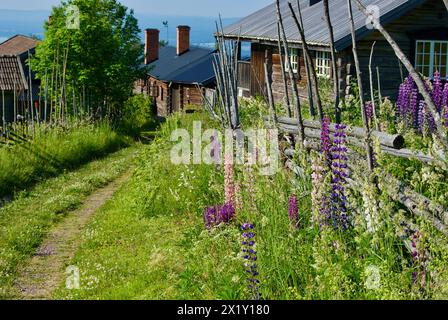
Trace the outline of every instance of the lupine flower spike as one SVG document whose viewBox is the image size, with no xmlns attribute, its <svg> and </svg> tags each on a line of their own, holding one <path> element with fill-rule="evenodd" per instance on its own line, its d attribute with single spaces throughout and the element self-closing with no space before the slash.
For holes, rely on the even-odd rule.
<svg viewBox="0 0 448 320">
<path fill-rule="evenodd" d="M 331 196 L 332 212 L 332 221 L 335 228 L 340 227 L 345 230 L 348 226 L 346 200 L 345 192 L 346 178 L 348 177 L 347 152 L 347 140 L 345 130 L 346 126 L 342 124 L 336 124 L 336 133 L 334 134 L 333 145 L 331 149 L 332 157 L 332 192 Z"/>
<path fill-rule="evenodd" d="M 254 231 L 255 227 L 253 224 L 248 223 L 244 223 L 241 228 L 242 230 L 242 239 L 243 237 L 242 246 L 243 258 L 245 262 L 244 265 L 247 278 L 246 279 L 248 283 L 248 288 L 254 300 L 260 300 L 261 296 L 259 290 L 259 284 L 257 262 L 257 255 L 255 243 L 255 239 L 256 235 Z"/>
</svg>

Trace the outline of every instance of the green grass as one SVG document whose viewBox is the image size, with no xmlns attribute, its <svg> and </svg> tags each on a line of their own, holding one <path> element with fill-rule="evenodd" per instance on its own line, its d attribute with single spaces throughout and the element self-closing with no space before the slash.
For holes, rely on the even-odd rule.
<svg viewBox="0 0 448 320">
<path fill-rule="evenodd" d="M 200 114 L 175 116 L 162 126 L 158 138 L 140 154 L 136 174 L 96 216 L 84 232 L 81 245 L 71 264 L 80 267 L 81 290 L 66 290 L 63 283 L 54 297 L 64 299 L 250 299 L 252 295 L 247 291 L 241 251 L 241 238 L 240 223 L 249 221 L 256 224 L 260 289 L 264 299 L 448 299 L 447 239 L 436 232 L 423 221 L 414 221 L 422 233 L 425 247 L 432 253 L 425 270 L 427 281 L 424 285 L 412 284 L 412 272 L 418 271 L 398 234 L 403 212 L 384 195 L 377 195 L 382 204 L 380 215 L 382 222 L 376 235 L 366 232 L 362 215 L 355 215 L 355 227 L 347 232 L 340 232 L 332 229 L 321 231 L 311 221 L 312 215 L 310 169 L 303 154 L 295 160 L 303 169 L 303 174 L 299 176 L 283 171 L 272 177 L 256 176 L 255 192 L 250 195 L 243 189 L 242 196 L 244 205 L 235 223 L 216 228 L 209 232 L 204 227 L 202 216 L 205 207 L 223 203 L 223 167 L 203 165 L 173 165 L 170 161 L 170 134 L 173 129 L 184 128 L 191 130 L 193 120 L 203 120 L 203 127 L 219 127 Z M 294 193 L 299 196 L 300 230 L 290 229 L 288 217 L 288 196 Z M 380 287 L 370 290 L 366 285 L 372 265 L 380 273 Z M 363 208 L 361 195 L 354 193 L 350 195 L 350 204 L 360 213 Z M 250 196 L 255 196 L 257 210 L 251 211 L 248 204 Z M 237 181 L 244 181 L 244 170 L 236 166 Z"/>
<path fill-rule="evenodd" d="M 67 129 L 59 128 L 53 128 L 36 136 L 28 142 L 0 148 L 0 197 L 12 195 L 33 185 L 46 178 L 58 175 L 66 170 L 72 170 L 90 161 L 104 156 L 119 149 L 129 145 L 129 139 L 114 132 L 111 126 L 105 123 L 95 124 L 74 124 Z"/>
<path fill-rule="evenodd" d="M 30 190 L 19 193 L 14 201 L 0 209 L 0 298 L 10 297 L 13 281 L 17 274 L 17 267 L 28 259 L 40 244 L 51 227 L 60 221 L 71 211 L 81 205 L 84 199 L 94 191 L 120 176 L 133 165 L 134 158 L 141 145 L 137 144 L 131 147 L 117 152 L 104 159 L 94 161 L 80 168 L 76 171 L 66 172 L 55 178 L 45 180 Z"/>
</svg>

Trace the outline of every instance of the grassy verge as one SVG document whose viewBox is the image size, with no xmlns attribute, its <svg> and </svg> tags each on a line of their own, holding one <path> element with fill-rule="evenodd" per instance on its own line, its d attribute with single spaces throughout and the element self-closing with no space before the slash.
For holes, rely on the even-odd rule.
<svg viewBox="0 0 448 320">
<path fill-rule="evenodd" d="M 32 190 L 19 193 L 14 201 L 0 209 L 0 297 L 9 297 L 11 287 L 17 271 L 17 266 L 25 261 L 35 250 L 40 244 L 51 226 L 63 219 L 65 215 L 82 204 L 83 200 L 95 190 L 115 179 L 129 169 L 140 146 L 136 145 L 129 148 L 124 149 L 101 160 L 94 161 L 80 168 L 79 170 L 62 174 L 55 178 L 46 180 L 35 186 Z"/>
<path fill-rule="evenodd" d="M 312 221 L 313 211 L 311 200 L 311 169 L 303 154 L 295 160 L 302 170 L 300 177 L 284 171 L 272 176 L 255 176 L 254 193 L 241 188 L 242 207 L 237 214 L 237 220 L 229 225 L 222 225 L 209 231 L 205 229 L 202 217 L 205 207 L 223 203 L 223 166 L 203 165 L 173 165 L 170 160 L 170 150 L 173 143 L 169 141 L 170 132 L 178 127 L 191 130 L 192 120 L 201 120 L 204 127 L 219 127 L 207 120 L 205 116 L 197 114 L 171 118 L 162 126 L 159 137 L 141 153 L 136 174 L 96 216 L 83 234 L 81 246 L 71 264 L 80 267 L 81 290 L 66 290 L 63 283 L 54 297 L 65 299 L 252 299 L 251 293 L 247 291 L 246 273 L 243 266 L 240 223 L 251 222 L 255 224 L 257 260 L 262 298 L 270 299 L 431 299 L 448 297 L 447 240 L 422 221 L 416 221 L 423 239 L 421 244 L 429 255 L 424 262 L 414 262 L 399 233 L 402 213 L 384 194 L 377 197 L 381 205 L 379 214 L 380 222 L 376 233 L 367 232 L 365 225 L 362 200 L 357 194 L 349 195 L 353 226 L 345 232 L 328 228 L 321 229 Z M 291 194 L 298 195 L 299 229 L 292 228 L 288 216 L 288 199 Z M 242 185 L 247 182 L 246 171 L 235 165 L 236 181 Z M 252 197 L 255 201 L 255 209 L 250 204 Z M 418 281 L 413 281 L 413 274 L 417 274 Z"/>
<path fill-rule="evenodd" d="M 72 125 L 69 129 L 54 128 L 40 134 L 28 142 L 23 142 L 0 148 L 0 197 L 8 196 L 25 189 L 44 179 L 61 173 L 65 170 L 74 169 L 94 159 L 102 157 L 129 144 L 129 139 L 116 133 L 109 124 L 104 123 L 95 125 L 89 124 Z"/>
</svg>

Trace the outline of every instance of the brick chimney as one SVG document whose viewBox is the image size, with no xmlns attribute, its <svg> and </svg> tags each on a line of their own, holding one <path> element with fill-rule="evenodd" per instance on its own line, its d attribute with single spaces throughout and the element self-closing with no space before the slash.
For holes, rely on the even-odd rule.
<svg viewBox="0 0 448 320">
<path fill-rule="evenodd" d="M 145 64 L 149 64 L 159 59 L 159 32 L 161 32 L 157 29 L 146 29 L 145 32 Z"/>
<path fill-rule="evenodd" d="M 178 26 L 177 29 L 177 55 L 180 55 L 186 52 L 190 49 L 190 27 L 188 26 Z"/>
</svg>

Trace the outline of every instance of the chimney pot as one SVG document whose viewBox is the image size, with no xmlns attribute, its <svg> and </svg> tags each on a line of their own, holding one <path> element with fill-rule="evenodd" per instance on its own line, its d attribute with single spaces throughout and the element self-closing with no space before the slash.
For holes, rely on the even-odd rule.
<svg viewBox="0 0 448 320">
<path fill-rule="evenodd" d="M 188 26 L 178 26 L 177 29 L 177 55 L 180 55 L 186 52 L 190 49 L 190 32 L 191 28 Z"/>
<path fill-rule="evenodd" d="M 145 32 L 145 64 L 149 64 L 159 59 L 159 32 L 161 32 L 157 29 L 146 29 Z"/>
</svg>

